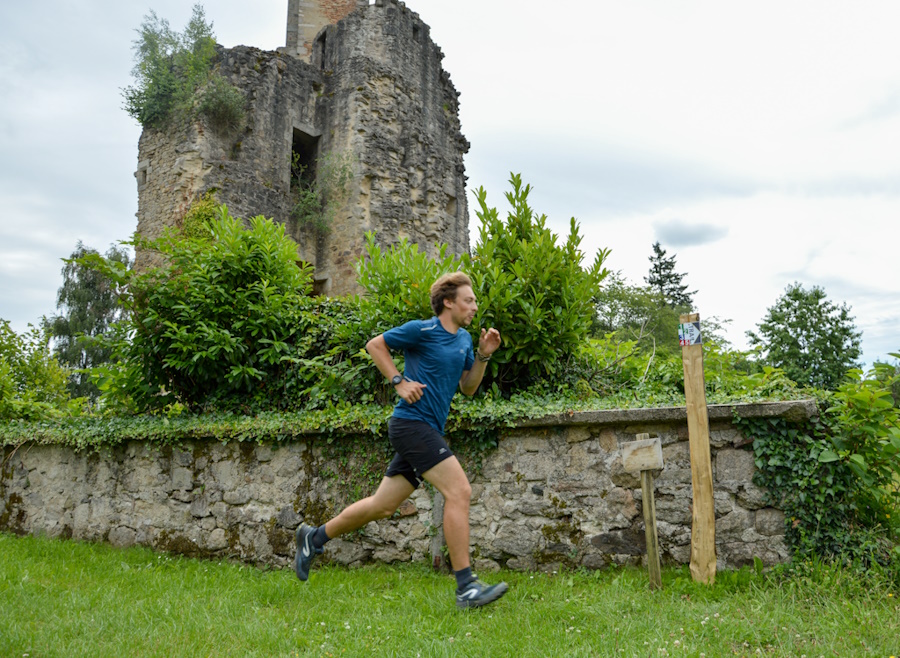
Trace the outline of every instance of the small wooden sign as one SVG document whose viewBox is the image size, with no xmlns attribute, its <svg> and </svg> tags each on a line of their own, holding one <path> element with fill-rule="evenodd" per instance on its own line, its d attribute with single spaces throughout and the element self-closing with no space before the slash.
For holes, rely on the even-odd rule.
<svg viewBox="0 0 900 658">
<path fill-rule="evenodd" d="M 657 438 L 637 440 L 622 444 L 622 459 L 624 469 L 628 472 L 639 472 L 645 470 L 658 470 L 663 468 L 663 457 L 661 447 L 661 439 Z"/>
<path fill-rule="evenodd" d="M 638 440 L 622 444 L 622 456 L 624 469 L 629 472 L 640 472 L 642 495 L 642 506 L 644 522 L 650 584 L 651 589 L 661 589 L 662 584 L 655 509 L 653 471 L 663 469 L 663 459 L 660 438 L 649 439 L 649 433 L 638 434 Z"/>
</svg>

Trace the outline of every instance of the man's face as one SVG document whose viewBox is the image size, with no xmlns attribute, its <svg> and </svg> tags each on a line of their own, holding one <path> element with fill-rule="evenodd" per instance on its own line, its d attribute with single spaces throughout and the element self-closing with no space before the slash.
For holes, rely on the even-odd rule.
<svg viewBox="0 0 900 658">
<path fill-rule="evenodd" d="M 453 301 L 444 299 L 445 308 L 450 309 L 451 317 L 455 324 L 461 327 L 470 325 L 477 311 L 477 304 L 474 292 L 470 286 L 462 286 L 457 288 L 456 293 L 456 297 Z"/>
</svg>

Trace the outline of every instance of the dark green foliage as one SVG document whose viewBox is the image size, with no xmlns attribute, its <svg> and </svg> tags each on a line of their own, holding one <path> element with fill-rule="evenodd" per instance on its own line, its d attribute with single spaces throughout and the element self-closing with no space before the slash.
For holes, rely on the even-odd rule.
<svg viewBox="0 0 900 658">
<path fill-rule="evenodd" d="M 72 397 L 87 397 L 95 401 L 100 392 L 91 380 L 88 369 L 106 363 L 111 357 L 110 347 L 99 340 L 120 315 L 116 285 L 104 273 L 81 265 L 77 260 L 89 254 L 97 254 L 96 250 L 86 247 L 79 241 L 75 249 L 62 268 L 63 284 L 58 290 L 57 305 L 60 314 L 45 320 L 46 331 L 54 342 L 54 352 L 60 363 L 72 370 L 69 379 L 69 391 Z M 123 264 L 126 268 L 131 266 L 130 256 L 125 249 L 112 246 L 106 253 L 105 259 Z"/>
<path fill-rule="evenodd" d="M 890 384 L 873 376 L 847 382 L 835 393 L 820 400 L 821 416 L 805 423 L 792 423 L 782 419 L 755 420 L 745 419 L 738 421 L 746 435 L 752 437 L 758 471 L 756 483 L 768 489 L 769 502 L 786 513 L 786 538 L 796 557 L 815 555 L 859 561 L 863 565 L 900 563 L 900 547 L 892 548 L 892 542 L 900 533 L 897 516 L 900 511 L 900 493 L 897 488 L 900 477 L 900 416 L 897 409 L 888 401 Z"/>
<path fill-rule="evenodd" d="M 513 190 L 505 194 L 512 208 L 504 221 L 499 218 L 497 209 L 488 207 L 485 189 L 475 191 L 480 208 L 477 212 L 481 225 L 470 272 L 480 308 L 473 324 L 477 327 L 496 327 L 504 341 L 491 360 L 486 380 L 505 392 L 523 389 L 538 379 L 556 374 L 563 368 L 564 361 L 573 355 L 590 334 L 600 283 L 609 272 L 602 265 L 610 250 L 600 250 L 590 268 L 582 269 L 583 254 L 579 248 L 581 238 L 575 218 L 571 219 L 569 236 L 564 244 L 557 244 L 557 237 L 546 225 L 546 215 L 536 215 L 528 204 L 529 185 L 523 187 L 520 175 L 512 174 L 510 180 Z"/>
<path fill-rule="evenodd" d="M 311 287 L 311 268 L 299 262 L 295 244 L 284 235 L 284 227 L 261 217 L 252 218 L 248 230 L 240 220 L 230 217 L 223 206 L 220 217 L 209 224 L 211 238 L 191 238 L 176 230 L 144 246 L 159 251 L 169 265 L 138 274 L 110 270 L 111 263 L 95 256 L 82 259 L 85 264 L 102 268 L 128 285 L 128 295 L 123 298 L 130 313 L 117 342 L 120 362 L 101 376 L 101 389 L 138 410 L 158 409 L 177 402 L 191 407 L 253 405 L 255 397 L 262 397 L 276 407 L 283 392 L 275 388 L 284 383 L 285 374 L 315 343 L 320 324 L 315 303 L 307 297 Z"/>
<path fill-rule="evenodd" d="M 406 238 L 384 250 L 375 243 L 375 235 L 369 232 L 366 236 L 366 258 L 360 261 L 358 267 L 358 282 L 367 292 L 360 300 L 360 320 L 362 333 L 370 338 L 391 328 L 413 319 L 427 319 L 434 315 L 430 301 L 431 284 L 446 273 L 469 269 L 470 260 L 466 255 L 458 256 L 448 253 L 447 245 L 441 245 L 434 259 L 419 250 L 418 245 L 409 243 Z"/>
<path fill-rule="evenodd" d="M 0 318 L 0 419 L 19 419 L 40 420 L 59 415 L 66 407 L 69 399 L 67 393 L 67 372 L 50 353 L 48 336 L 40 329 L 29 325 L 29 330 L 21 336 L 12 330 L 8 321 Z"/>
<path fill-rule="evenodd" d="M 851 377 L 834 392 L 830 406 L 823 415 L 823 421 L 827 424 L 833 448 L 820 456 L 823 461 L 843 462 L 853 473 L 859 483 L 857 498 L 859 515 L 865 524 L 891 526 L 891 511 L 900 511 L 900 417 L 900 413 L 890 393 L 898 378 L 892 367 L 878 364 L 868 378 L 859 370 L 851 370 Z"/>
<path fill-rule="evenodd" d="M 759 333 L 747 331 L 751 345 L 762 347 L 762 362 L 785 371 L 790 378 L 799 384 L 829 390 L 836 389 L 851 368 L 857 367 L 861 351 L 861 332 L 857 331 L 848 304 L 837 305 L 828 300 L 823 288 L 815 285 L 807 291 L 797 282 L 787 287 L 785 292 L 768 311 L 763 321 L 757 325 Z"/>
<path fill-rule="evenodd" d="M 684 313 L 689 312 L 693 304 L 692 297 L 697 291 L 687 292 L 687 286 L 681 282 L 687 274 L 675 272 L 675 255 L 667 257 L 666 250 L 661 247 L 660 243 L 656 241 L 653 245 L 653 255 L 649 258 L 651 265 L 649 273 L 645 280 L 652 290 L 672 308 Z"/>
<path fill-rule="evenodd" d="M 174 116 L 189 117 L 198 111 L 215 131 L 226 132 L 236 129 L 243 118 L 244 98 L 240 91 L 219 76 L 211 73 L 215 52 L 215 40 L 211 23 L 207 23 L 202 5 L 196 4 L 193 8 L 192 17 L 182 33 L 174 32 L 166 19 L 160 19 L 153 10 L 145 17 L 133 46 L 135 65 L 132 71 L 136 83 L 122 90 L 126 111 L 144 127 L 164 128 Z"/>
<path fill-rule="evenodd" d="M 376 244 L 373 232 L 366 235 L 366 256 L 357 263 L 358 282 L 366 291 L 362 297 L 344 302 L 344 314 L 334 322 L 333 346 L 327 353 L 304 364 L 315 372 L 309 398 L 311 404 L 378 401 L 388 403 L 396 402 L 396 394 L 375 366 L 364 349 L 369 340 L 391 328 L 412 320 L 427 319 L 433 315 L 430 304 L 430 285 L 443 274 L 466 268 L 469 257 L 447 254 L 447 246 L 443 244 L 433 259 L 405 239 L 385 250 Z"/>
</svg>

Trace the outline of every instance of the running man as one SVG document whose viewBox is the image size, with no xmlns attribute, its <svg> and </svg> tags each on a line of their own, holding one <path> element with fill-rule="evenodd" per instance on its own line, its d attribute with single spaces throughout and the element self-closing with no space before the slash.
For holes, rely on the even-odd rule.
<svg viewBox="0 0 900 658">
<path fill-rule="evenodd" d="M 435 317 L 422 321 L 412 321 L 387 331 L 369 341 L 366 348 L 381 373 L 391 382 L 400 398 L 388 423 L 389 438 L 396 452 L 375 494 L 352 504 L 326 523 L 316 528 L 302 523 L 296 531 L 295 573 L 302 582 L 307 580 L 312 562 L 329 540 L 364 526 L 371 521 L 390 517 L 424 480 L 436 487 L 444 497 L 443 529 L 457 582 L 456 601 L 459 608 L 481 607 L 498 599 L 509 589 L 506 583 L 489 586 L 472 574 L 469 551 L 469 513 L 471 486 L 465 473 L 443 437 L 444 426 L 457 385 L 465 395 L 474 395 L 482 380 L 487 362 L 500 345 L 501 337 L 496 328 L 481 329 L 477 352 L 473 350 L 472 340 L 466 329 L 478 309 L 470 278 L 461 271 L 441 276 L 430 288 L 431 304 Z M 391 358 L 390 350 L 403 350 L 405 358 L 405 372 L 401 375 Z"/>
</svg>

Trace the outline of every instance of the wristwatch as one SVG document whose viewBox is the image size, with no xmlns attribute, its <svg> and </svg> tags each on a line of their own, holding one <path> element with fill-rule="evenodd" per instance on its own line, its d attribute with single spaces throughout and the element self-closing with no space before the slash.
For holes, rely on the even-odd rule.
<svg viewBox="0 0 900 658">
<path fill-rule="evenodd" d="M 391 384 L 396 387 L 403 380 L 403 376 L 399 374 L 398 374 L 391 378 Z"/>
</svg>

